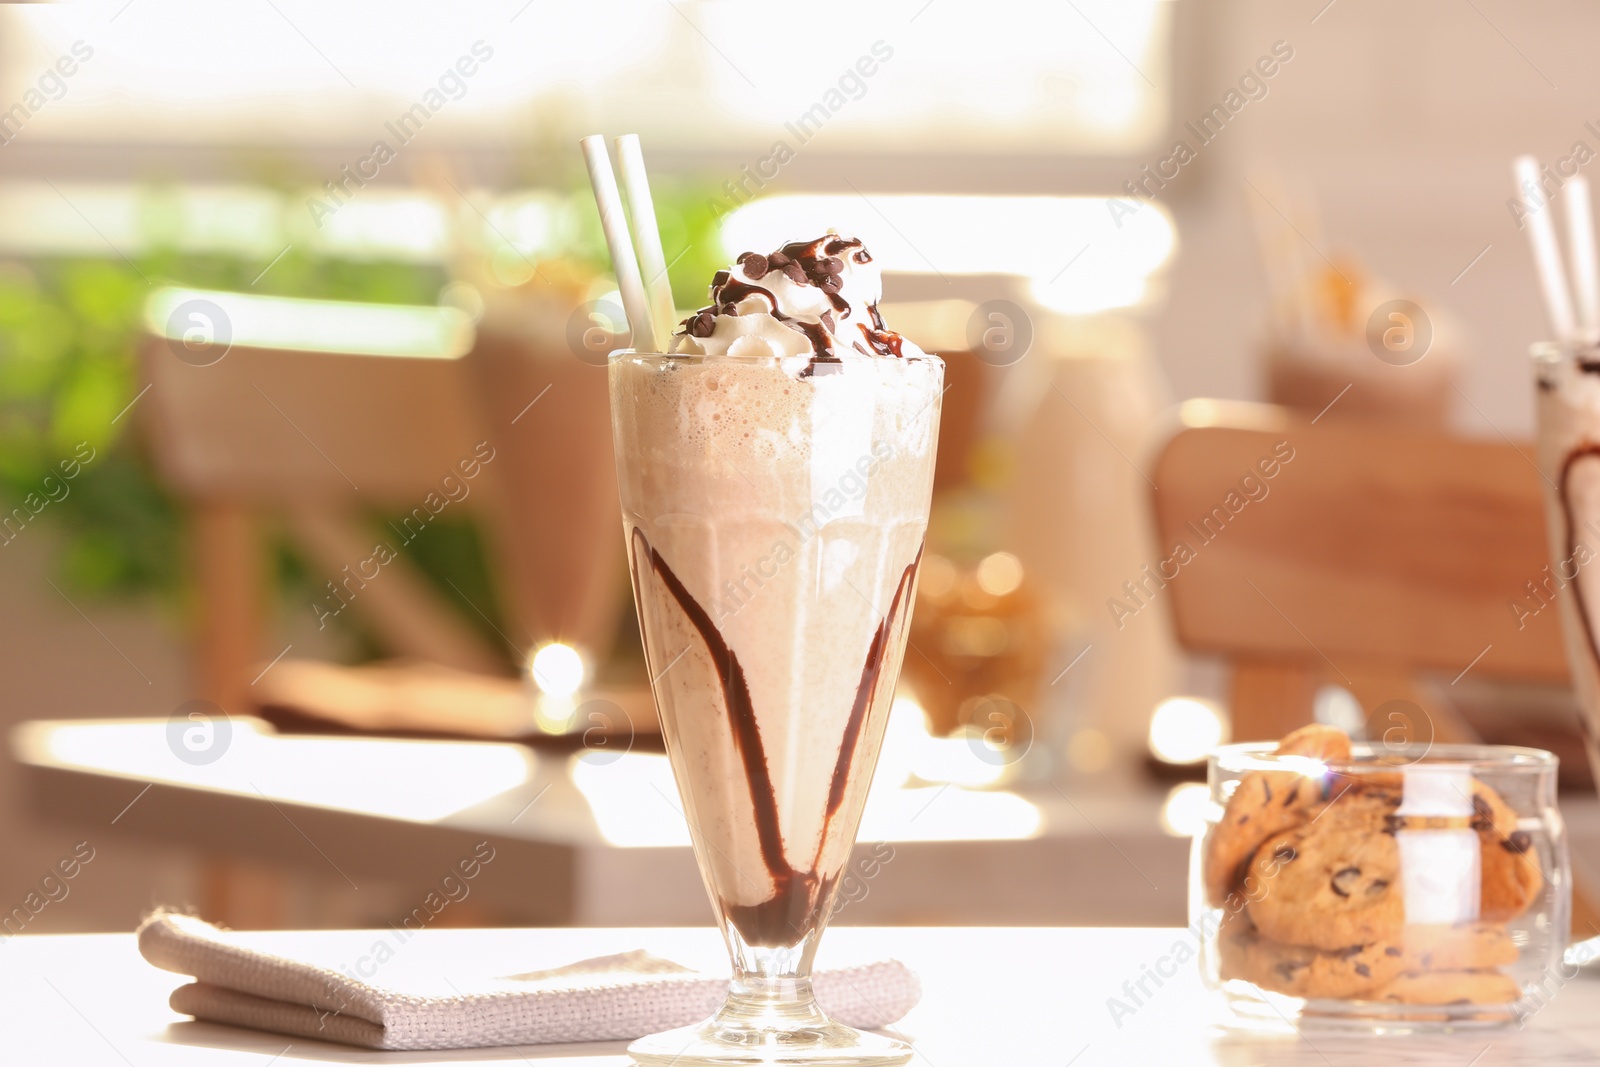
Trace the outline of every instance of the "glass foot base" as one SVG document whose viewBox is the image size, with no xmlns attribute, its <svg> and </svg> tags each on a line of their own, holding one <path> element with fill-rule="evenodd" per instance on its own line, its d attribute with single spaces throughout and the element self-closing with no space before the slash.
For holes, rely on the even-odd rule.
<svg viewBox="0 0 1600 1067">
<path fill-rule="evenodd" d="M 724 1067 L 728 1065 L 807 1065 L 811 1067 L 892 1067 L 909 1063 L 914 1051 L 905 1042 L 857 1030 L 829 1021 L 793 1028 L 780 1028 L 733 1022 L 720 1015 L 706 1023 L 639 1039 L 628 1048 L 629 1055 L 643 1067 Z"/>
</svg>

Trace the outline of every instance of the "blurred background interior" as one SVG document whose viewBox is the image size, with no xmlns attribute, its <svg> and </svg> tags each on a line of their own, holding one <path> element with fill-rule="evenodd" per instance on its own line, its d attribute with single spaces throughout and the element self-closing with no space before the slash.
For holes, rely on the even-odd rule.
<svg viewBox="0 0 1600 1067">
<path fill-rule="evenodd" d="M 0 905 L 9 933 L 128 929 L 154 904 L 187 905 L 231 926 L 381 926 L 411 912 L 455 861 L 490 839 L 496 862 L 435 920 L 447 924 L 701 924 L 710 918 L 654 723 L 618 531 L 603 366 L 626 338 L 576 140 L 594 130 L 643 136 L 679 309 L 699 307 L 712 272 L 735 256 L 834 227 L 861 235 L 886 270 L 885 319 L 950 363 L 932 527 L 907 663 L 840 923 L 1181 923 L 1188 838 L 1205 803 L 1197 761 L 1218 741 L 1272 737 L 1315 716 L 1358 732 L 1537 744 L 1560 752 L 1580 836 L 1594 807 L 1550 598 L 1525 351 L 1543 332 L 1532 270 L 1507 199 L 1512 155 L 1588 162 L 1600 76 L 1587 53 L 1600 13 L 1577 4 L 1245 0 L 988 3 L 981 20 L 953 0 L 782 8 L 716 2 L 430 5 L 379 15 L 289 2 L 231 8 L 119 2 L 103 7 L 0 10 L 0 261 L 0 715 L 10 753 L 0 797 Z M 66 896 L 34 907 L 40 876 L 84 839 L 96 852 Z"/>
</svg>

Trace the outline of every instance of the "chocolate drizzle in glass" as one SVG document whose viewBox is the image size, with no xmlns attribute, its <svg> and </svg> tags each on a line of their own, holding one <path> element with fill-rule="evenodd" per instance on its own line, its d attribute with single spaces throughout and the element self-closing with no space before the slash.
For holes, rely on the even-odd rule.
<svg viewBox="0 0 1600 1067">
<path fill-rule="evenodd" d="M 827 826 L 841 807 L 848 782 L 848 773 L 862 732 L 866 717 L 877 689 L 891 636 L 891 631 L 903 598 L 912 586 L 922 552 L 920 545 L 917 554 L 902 574 L 888 611 L 878 626 L 869 646 L 845 735 L 830 786 L 827 813 Z"/>
<path fill-rule="evenodd" d="M 817 869 L 836 814 L 842 808 L 857 750 L 882 674 L 895 625 L 903 616 L 902 607 L 912 587 L 922 553 L 921 547 L 901 576 L 889 608 L 870 642 L 848 722 L 828 789 L 826 816 L 818 849 L 810 871 L 797 870 L 785 856 L 775 788 L 743 668 L 706 610 L 699 604 L 637 526 L 630 535 L 630 559 L 636 593 L 642 598 L 639 569 L 644 559 L 701 638 L 717 669 L 729 723 L 748 786 L 761 857 L 774 884 L 773 896 L 755 905 L 722 904 L 725 916 L 749 945 L 789 946 L 808 935 L 831 898 L 836 878 L 819 879 Z M 646 642 L 647 669 L 654 675 Z"/>
<path fill-rule="evenodd" d="M 1573 449 L 1566 457 L 1562 464 L 1559 479 L 1559 496 L 1565 524 L 1565 559 L 1570 560 L 1575 558 L 1577 551 L 1577 519 L 1570 495 L 1570 479 L 1576 464 L 1587 458 L 1600 458 L 1600 445 L 1589 444 Z M 1590 652 L 1595 658 L 1596 664 L 1600 666 L 1600 644 L 1596 640 L 1594 625 L 1583 591 L 1580 576 L 1573 577 L 1572 597 Z M 1587 719 L 1580 715 L 1580 720 Z"/>
</svg>

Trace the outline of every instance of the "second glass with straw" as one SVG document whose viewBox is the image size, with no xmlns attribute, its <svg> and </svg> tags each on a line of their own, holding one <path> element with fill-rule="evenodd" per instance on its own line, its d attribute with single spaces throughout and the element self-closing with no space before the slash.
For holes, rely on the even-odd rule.
<svg viewBox="0 0 1600 1067">
<path fill-rule="evenodd" d="M 1558 602 L 1568 663 L 1577 695 L 1589 762 L 1600 782 L 1600 594 L 1600 478 L 1600 296 L 1600 256 L 1597 252 L 1590 189 L 1584 177 L 1571 178 L 1560 191 L 1567 223 L 1572 281 L 1570 292 L 1552 216 L 1555 198 L 1542 185 L 1540 168 L 1531 155 L 1517 158 L 1514 168 L 1523 214 L 1520 222 L 1528 236 L 1550 325 L 1557 341 L 1537 343 L 1530 349 L 1536 382 L 1539 464 L 1544 490 L 1551 569 L 1559 578 Z M 1567 949 L 1569 966 L 1589 961 L 1600 949 L 1600 937 Z"/>
<path fill-rule="evenodd" d="M 1589 758 L 1600 776 L 1600 635 L 1600 596 L 1592 595 L 1600 578 L 1600 344 L 1600 259 L 1597 255 L 1589 186 L 1585 178 L 1573 177 L 1559 190 L 1567 225 L 1571 278 L 1570 288 L 1553 217 L 1556 197 L 1541 193 L 1540 168 L 1531 155 L 1516 159 L 1514 173 L 1523 199 L 1524 221 L 1550 325 L 1558 341 L 1535 344 L 1531 350 L 1536 382 L 1539 463 L 1544 489 L 1552 570 L 1560 579 L 1559 603 L 1568 662 L 1582 710 Z"/>
</svg>

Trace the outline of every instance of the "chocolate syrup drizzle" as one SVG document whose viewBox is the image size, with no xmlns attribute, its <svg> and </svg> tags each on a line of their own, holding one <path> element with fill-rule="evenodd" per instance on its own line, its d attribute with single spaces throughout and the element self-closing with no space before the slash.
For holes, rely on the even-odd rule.
<svg viewBox="0 0 1600 1067">
<path fill-rule="evenodd" d="M 1588 444 L 1575 449 L 1569 453 L 1563 462 L 1559 479 L 1559 495 L 1565 521 L 1566 559 L 1570 560 L 1575 557 L 1577 545 L 1577 524 L 1569 493 L 1569 480 L 1577 462 L 1588 457 L 1600 457 L 1600 445 Z M 1579 618 L 1596 664 L 1600 667 L 1600 643 L 1597 643 L 1594 627 L 1579 579 L 1575 576 L 1572 591 Z M 1580 716 L 1581 721 L 1587 717 Z"/>
<path fill-rule="evenodd" d="M 785 857 L 774 786 L 743 668 L 706 610 L 698 603 L 637 526 L 632 530 L 630 553 L 635 589 L 640 590 L 638 566 L 641 556 L 648 559 L 653 570 L 699 634 L 718 670 L 726 709 L 750 793 L 761 856 L 775 887 L 772 897 L 756 905 L 723 905 L 727 917 L 749 945 L 788 946 L 807 936 L 822 910 L 817 905 L 830 899 L 835 879 L 819 880 L 815 870 L 797 871 Z M 922 553 L 922 546 L 902 575 L 887 614 L 879 623 L 869 648 L 829 789 L 826 817 L 813 869 L 818 864 L 834 818 L 842 806 L 859 739 L 882 673 L 892 629 L 904 599 L 913 583 Z M 647 670 L 654 674 L 646 645 Z"/>
<path fill-rule="evenodd" d="M 769 306 L 768 313 L 778 321 L 808 337 L 814 355 L 798 377 L 811 378 L 817 364 L 843 362 L 835 345 L 839 332 L 833 314 L 823 313 L 820 324 L 797 320 L 782 312 L 772 291 L 755 283 L 770 273 L 781 273 L 798 285 L 813 285 L 823 290 L 840 319 L 849 319 L 852 308 L 839 292 L 840 257 L 847 252 L 854 263 L 865 264 L 873 260 L 859 240 L 829 235 L 807 242 L 790 242 L 768 256 L 744 252 L 737 261 L 751 280 L 733 279 L 728 271 L 717 271 L 710 290 L 711 303 L 680 322 L 685 334 L 697 337 L 711 336 L 718 315 L 738 315 L 737 304 L 751 294 L 763 297 Z M 846 323 L 859 331 L 861 340 L 849 346 L 863 354 L 904 358 L 902 336 L 887 329 L 875 303 L 866 306 L 871 322 Z"/>
<path fill-rule="evenodd" d="M 869 646 L 845 735 L 830 786 L 823 840 L 826 840 L 826 831 L 842 804 L 848 780 L 848 773 L 872 699 L 876 691 L 890 638 L 890 632 L 903 597 L 911 587 L 923 550 L 920 544 L 916 556 L 903 573 L 887 612 L 877 628 Z M 819 844 L 818 857 L 820 862 L 821 848 Z"/>
</svg>

